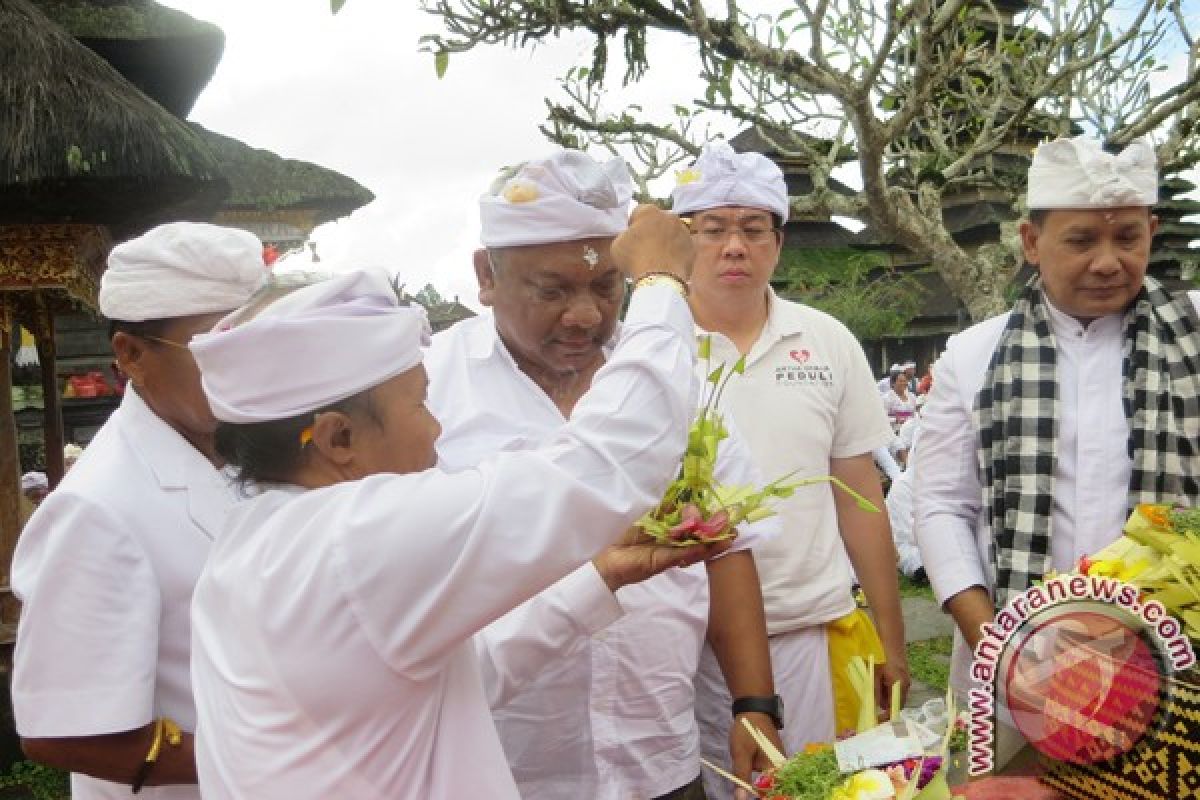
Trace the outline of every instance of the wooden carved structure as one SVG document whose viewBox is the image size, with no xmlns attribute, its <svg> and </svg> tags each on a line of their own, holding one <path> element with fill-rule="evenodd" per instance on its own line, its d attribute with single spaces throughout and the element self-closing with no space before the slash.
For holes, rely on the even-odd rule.
<svg viewBox="0 0 1200 800">
<path fill-rule="evenodd" d="M 55 483 L 62 476 L 62 427 L 55 364 L 53 315 L 74 307 L 94 308 L 98 282 L 112 238 L 132 235 L 164 220 L 209 217 L 229 190 L 214 161 L 194 131 L 132 85 L 108 63 L 79 42 L 27 0 L 0 0 L 0 119 L 0 309 L 0 515 L 0 582 L 6 590 L 10 557 L 19 531 L 19 461 L 11 401 L 12 334 L 17 321 L 36 335 L 42 372 L 49 479 Z M 6 613 L 0 621 L 13 622 Z"/>
</svg>

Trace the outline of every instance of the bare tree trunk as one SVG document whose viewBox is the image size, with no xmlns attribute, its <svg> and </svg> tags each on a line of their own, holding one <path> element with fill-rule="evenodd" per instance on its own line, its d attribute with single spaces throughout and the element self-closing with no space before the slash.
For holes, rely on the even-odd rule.
<svg viewBox="0 0 1200 800">
<path fill-rule="evenodd" d="M 954 296 L 965 306 L 972 322 L 977 322 L 1008 310 L 1009 304 L 1005 296 L 1005 291 L 1019 266 L 1009 249 L 1002 244 L 991 244 L 979 248 L 972 254 L 956 246 L 935 246 L 931 255 L 931 263 L 945 282 Z"/>
</svg>

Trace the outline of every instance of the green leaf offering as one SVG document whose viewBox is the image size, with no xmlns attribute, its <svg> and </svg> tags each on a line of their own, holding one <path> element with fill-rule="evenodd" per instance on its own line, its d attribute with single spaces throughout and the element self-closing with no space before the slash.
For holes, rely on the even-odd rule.
<svg viewBox="0 0 1200 800">
<path fill-rule="evenodd" d="M 720 443 L 729 436 L 721 414 L 716 409 L 726 385 L 733 376 L 744 374 L 746 357 L 741 358 L 729 369 L 723 364 L 711 369 L 711 337 L 701 337 L 698 350 L 705 363 L 706 379 L 704 401 L 689 431 L 686 449 L 678 476 L 667 489 L 662 500 L 656 508 L 639 519 L 636 525 L 659 543 L 682 546 L 719 541 L 736 537 L 736 527 L 743 522 L 754 522 L 774 515 L 773 502 L 790 496 L 800 487 L 822 482 L 829 482 L 852 497 L 860 509 L 878 514 L 879 508 L 833 475 L 793 479 L 794 472 L 763 487 L 718 485 L 714 477 Z"/>
</svg>

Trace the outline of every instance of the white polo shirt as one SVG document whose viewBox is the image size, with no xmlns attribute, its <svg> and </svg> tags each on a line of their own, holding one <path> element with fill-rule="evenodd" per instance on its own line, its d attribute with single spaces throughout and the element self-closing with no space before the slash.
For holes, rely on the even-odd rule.
<svg viewBox="0 0 1200 800">
<path fill-rule="evenodd" d="M 763 477 L 769 481 L 796 471 L 798 477 L 829 475 L 831 459 L 866 454 L 891 442 L 893 435 L 862 347 L 850 331 L 832 316 L 803 305 L 781 299 L 770 291 L 767 322 L 747 357 L 745 374 L 728 382 L 720 406 L 733 417 Z M 824 483 L 802 488 L 779 505 L 783 533 L 753 550 L 761 580 L 769 634 L 777 634 L 829 622 L 853 611 L 852 575 L 839 530 L 832 485 Z M 711 364 L 735 363 L 740 354 L 728 337 L 713 333 Z"/>
</svg>

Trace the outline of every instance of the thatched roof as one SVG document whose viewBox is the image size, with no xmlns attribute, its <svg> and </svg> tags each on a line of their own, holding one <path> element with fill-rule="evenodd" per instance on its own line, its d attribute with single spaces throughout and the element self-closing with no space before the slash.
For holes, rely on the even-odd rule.
<svg viewBox="0 0 1200 800">
<path fill-rule="evenodd" d="M 111 225 L 115 236 L 167 219 L 209 218 L 229 189 L 210 154 L 195 132 L 125 80 L 116 70 L 40 13 L 28 0 L 0 0 L 0 108 L 0 130 L 6 132 L 0 145 L 0 223 L 77 221 Z"/>
<path fill-rule="evenodd" d="M 270 211 L 284 209 L 304 208 L 316 210 L 316 225 L 348 214 L 373 200 L 374 194 L 345 175 L 306 161 L 283 158 L 269 151 L 254 148 L 236 139 L 213 132 L 196 123 L 189 123 L 215 157 L 220 172 L 228 178 L 231 189 L 230 195 L 222 205 L 224 209 Z"/>
<path fill-rule="evenodd" d="M 196 19 L 185 13 L 148 0 L 30 0 L 44 15 L 64 28 L 75 38 L 135 39 L 187 37 L 213 35 L 222 36 L 220 29 L 210 23 Z"/>
<path fill-rule="evenodd" d="M 148 0 L 32 0 L 46 16 L 107 61 L 131 82 L 170 112 L 182 118 L 187 116 L 200 92 L 212 77 L 223 52 L 224 35 L 219 27 Z"/>
</svg>

